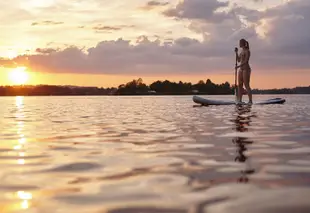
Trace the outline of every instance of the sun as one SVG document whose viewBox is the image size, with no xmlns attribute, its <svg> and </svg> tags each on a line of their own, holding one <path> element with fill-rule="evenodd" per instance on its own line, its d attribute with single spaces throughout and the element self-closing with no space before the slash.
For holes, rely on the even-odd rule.
<svg viewBox="0 0 310 213">
<path fill-rule="evenodd" d="M 29 77 L 28 73 L 26 71 L 26 67 L 18 67 L 16 68 L 11 71 L 10 70 L 9 76 L 9 80 L 14 84 L 15 84 L 19 85 L 24 84 L 28 81 Z"/>
</svg>

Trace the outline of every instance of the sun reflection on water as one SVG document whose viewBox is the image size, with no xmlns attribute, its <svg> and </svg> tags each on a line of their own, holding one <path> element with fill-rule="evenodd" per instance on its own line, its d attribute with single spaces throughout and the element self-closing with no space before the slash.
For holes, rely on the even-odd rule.
<svg viewBox="0 0 310 213">
<path fill-rule="evenodd" d="M 25 200 L 31 200 L 32 199 L 32 195 L 33 194 L 29 193 L 22 191 L 18 191 L 17 194 L 20 199 Z"/>
<path fill-rule="evenodd" d="M 22 108 L 24 103 L 24 97 L 22 96 L 17 96 L 16 99 L 16 105 L 18 109 Z"/>
<path fill-rule="evenodd" d="M 20 165 L 24 165 L 25 164 L 25 160 L 23 159 L 18 159 L 18 164 Z"/>
<path fill-rule="evenodd" d="M 26 163 L 25 157 L 26 153 L 25 150 L 25 146 L 27 142 L 27 140 L 24 133 L 25 126 L 24 117 L 25 117 L 24 110 L 24 97 L 20 96 L 19 96 L 15 98 L 15 103 L 17 110 L 15 115 L 16 121 L 16 130 L 18 137 L 17 144 L 15 144 L 13 148 L 18 152 L 17 155 L 17 164 L 23 167 Z M 30 199 L 31 201 L 33 197 L 32 193 L 23 191 L 18 191 L 17 190 L 16 195 L 21 201 L 20 203 L 19 201 L 16 207 L 19 209 L 23 209 L 24 210 L 30 208 L 30 203 L 31 205 Z"/>
<path fill-rule="evenodd" d="M 20 208 L 23 209 L 27 209 L 29 208 L 31 203 L 30 204 L 30 200 L 32 200 L 32 193 L 22 191 L 18 191 L 17 193 L 17 197 L 22 200 L 20 204 Z"/>
<path fill-rule="evenodd" d="M 19 138 L 17 139 L 18 144 L 13 147 L 14 149 L 14 150 L 18 151 L 18 157 L 17 164 L 22 165 L 26 164 L 25 163 L 25 159 L 23 157 L 25 156 L 24 147 L 25 143 L 26 145 L 26 139 L 24 133 L 23 133 L 25 125 L 23 120 L 21 120 L 25 117 L 24 112 L 24 97 L 22 96 L 17 96 L 15 100 L 15 104 L 17 108 L 17 113 L 16 111 L 15 117 L 17 121 L 16 126 L 17 124 L 17 134 Z"/>
</svg>

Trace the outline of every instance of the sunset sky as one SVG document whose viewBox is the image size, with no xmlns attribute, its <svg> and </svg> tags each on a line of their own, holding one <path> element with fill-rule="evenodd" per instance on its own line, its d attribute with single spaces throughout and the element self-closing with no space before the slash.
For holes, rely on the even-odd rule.
<svg viewBox="0 0 310 213">
<path fill-rule="evenodd" d="M 0 2 L 0 86 L 20 83 L 37 84 L 75 85 L 109 87 L 118 85 L 140 77 L 147 83 L 157 80 L 190 81 L 194 83 L 201 79 L 205 80 L 209 78 L 217 83 L 234 82 L 234 48 L 242 37 L 249 41 L 252 53 L 251 64 L 253 70 L 251 83 L 253 88 L 271 88 L 305 86 L 310 86 L 310 0 L 164 0 L 158 1 L 132 0 L 10 0 Z"/>
</svg>

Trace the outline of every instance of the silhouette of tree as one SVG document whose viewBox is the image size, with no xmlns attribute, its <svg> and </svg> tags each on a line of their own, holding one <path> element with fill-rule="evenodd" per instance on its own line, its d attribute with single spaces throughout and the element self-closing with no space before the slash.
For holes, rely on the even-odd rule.
<svg viewBox="0 0 310 213">
<path fill-rule="evenodd" d="M 195 94 L 216 95 L 233 94 L 234 87 L 227 82 L 220 84 L 215 84 L 209 79 L 206 81 L 201 80 L 196 84 L 188 83 L 180 81 L 177 83 L 166 80 L 164 81 L 156 81 L 150 84 L 149 86 L 145 84 L 141 78 L 135 80 L 135 79 L 125 84 L 118 85 L 118 88 L 79 87 L 75 86 L 40 85 L 34 86 L 22 85 L 24 86 L 0 86 L 0 96 L 46 96 L 79 95 L 147 95 L 151 94 L 164 95 L 188 95 Z M 280 89 L 274 89 L 264 90 L 254 89 L 252 94 L 310 94 L 310 86 L 308 87 L 298 87 L 290 89 L 286 88 Z"/>
<path fill-rule="evenodd" d="M 118 95 L 141 95 L 148 94 L 149 88 L 146 84 L 144 84 L 142 79 L 140 78 L 137 80 L 135 80 L 135 79 L 129 82 L 124 85 L 119 86 L 119 87 L 116 93 Z"/>
</svg>

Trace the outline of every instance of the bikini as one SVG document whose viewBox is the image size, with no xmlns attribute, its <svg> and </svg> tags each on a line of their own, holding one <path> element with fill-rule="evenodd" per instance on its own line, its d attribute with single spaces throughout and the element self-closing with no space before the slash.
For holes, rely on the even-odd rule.
<svg viewBox="0 0 310 213">
<path fill-rule="evenodd" d="M 239 72 L 243 72 L 243 70 L 245 70 L 251 72 L 251 68 L 249 64 L 249 63 L 245 64 L 244 65 L 240 67 Z M 240 59 L 240 64 L 242 64 L 244 60 L 245 56 L 245 53 L 243 49 L 242 52 L 241 51 L 239 58 L 240 56 L 241 61 Z"/>
</svg>

